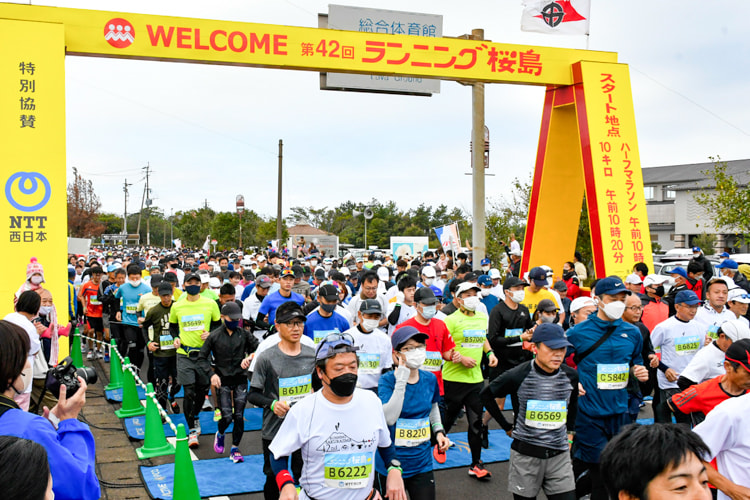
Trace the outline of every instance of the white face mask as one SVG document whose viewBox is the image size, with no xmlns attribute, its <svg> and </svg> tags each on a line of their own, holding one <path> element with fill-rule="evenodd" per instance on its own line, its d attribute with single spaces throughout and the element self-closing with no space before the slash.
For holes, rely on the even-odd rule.
<svg viewBox="0 0 750 500">
<path fill-rule="evenodd" d="M 464 308 L 469 311 L 475 311 L 479 305 L 481 299 L 477 296 L 470 296 L 462 299 Z"/>
<path fill-rule="evenodd" d="M 523 290 L 520 290 L 516 291 L 512 291 L 511 294 L 511 300 L 516 303 L 520 303 L 524 300 L 525 296 L 525 291 Z"/>
<path fill-rule="evenodd" d="M 311 260 L 310 263 L 311 266 L 313 267 L 317 266 L 317 261 L 313 260 Z"/>
<path fill-rule="evenodd" d="M 332 266 L 331 264 L 325 264 L 324 267 L 327 271 L 331 270 Z"/>
<path fill-rule="evenodd" d="M 408 352 L 404 353 L 406 366 L 411 369 L 417 369 L 421 367 L 426 359 L 426 348 L 418 348 Z"/>
<path fill-rule="evenodd" d="M 480 291 L 482 297 L 486 297 L 490 295 L 490 289 L 484 288 Z"/>
<path fill-rule="evenodd" d="M 540 319 L 542 323 L 552 323 L 555 321 L 556 317 L 557 316 L 549 316 L 544 314 L 540 314 L 539 319 Z"/>
<path fill-rule="evenodd" d="M 30 282 L 35 285 L 39 285 L 43 280 L 41 276 L 35 275 L 31 277 Z"/>
<path fill-rule="evenodd" d="M 432 306 L 423 306 L 422 313 L 422 315 L 425 319 L 430 320 L 436 315 L 437 309 L 435 305 L 430 305 Z"/>
<path fill-rule="evenodd" d="M 23 388 L 24 389 L 18 390 L 15 383 L 12 386 L 13 390 L 18 394 L 22 394 L 28 389 L 31 384 L 33 380 L 31 363 L 27 360 L 23 370 L 19 376 L 22 382 Z"/>
<path fill-rule="evenodd" d="M 139 279 L 135 280 L 128 280 L 131 286 L 136 287 L 140 286 L 141 282 L 141 280 Z"/>
<path fill-rule="evenodd" d="M 362 323 L 362 327 L 364 330 L 369 332 L 372 331 L 378 327 L 380 321 L 376 319 L 363 319 Z"/>
<path fill-rule="evenodd" d="M 41 306 L 39 310 L 39 314 L 46 316 L 50 314 L 52 310 L 52 306 Z"/>
<path fill-rule="evenodd" d="M 488 272 L 490 270 L 490 266 L 482 266 L 482 270 L 486 272 Z"/>
<path fill-rule="evenodd" d="M 424 285 L 428 287 L 432 285 L 434 282 L 434 278 L 424 278 L 423 281 Z"/>
<path fill-rule="evenodd" d="M 600 303 L 603 311 L 608 318 L 612 320 L 616 320 L 621 318 L 623 314 L 626 307 L 625 303 L 621 301 L 615 301 L 607 304 Z"/>
<path fill-rule="evenodd" d="M 701 255 L 701 253 L 694 253 L 693 256 L 693 258 L 697 258 L 696 259 L 700 257 Z"/>
</svg>

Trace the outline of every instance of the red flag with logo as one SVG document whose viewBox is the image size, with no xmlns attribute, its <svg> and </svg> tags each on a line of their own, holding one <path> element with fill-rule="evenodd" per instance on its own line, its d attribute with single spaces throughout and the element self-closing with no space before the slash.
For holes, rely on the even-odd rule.
<svg viewBox="0 0 750 500">
<path fill-rule="evenodd" d="M 590 0 L 525 0 L 521 23 L 521 30 L 551 34 L 576 35 L 589 35 Z"/>
</svg>

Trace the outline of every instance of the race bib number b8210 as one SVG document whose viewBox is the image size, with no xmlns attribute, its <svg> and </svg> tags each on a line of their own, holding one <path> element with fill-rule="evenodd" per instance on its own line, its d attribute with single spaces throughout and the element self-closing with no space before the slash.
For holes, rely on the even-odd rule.
<svg viewBox="0 0 750 500">
<path fill-rule="evenodd" d="M 419 419 L 409 419 L 399 418 L 396 423 L 395 434 L 395 445 L 405 447 L 415 447 L 430 439 L 430 427 L 429 418 Z"/>
</svg>

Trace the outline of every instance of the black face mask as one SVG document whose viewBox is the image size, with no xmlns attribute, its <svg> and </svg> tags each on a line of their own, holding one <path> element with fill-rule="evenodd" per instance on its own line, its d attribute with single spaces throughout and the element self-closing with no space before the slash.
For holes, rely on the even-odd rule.
<svg viewBox="0 0 750 500">
<path fill-rule="evenodd" d="M 568 272 L 563 272 L 563 276 L 562 274 L 563 279 L 567 281 L 569 279 L 574 275 L 574 272 L 572 271 L 566 271 Z"/>
<path fill-rule="evenodd" d="M 330 313 L 334 312 L 336 308 L 336 304 L 322 304 L 321 302 L 320 307 L 324 312 Z"/>
<path fill-rule="evenodd" d="M 663 285 L 661 285 L 657 287 L 654 293 L 659 297 L 663 297 L 665 293 L 665 290 Z"/>
<path fill-rule="evenodd" d="M 171 263 L 170 266 L 173 270 L 174 269 L 178 268 L 178 263 Z"/>
<path fill-rule="evenodd" d="M 350 373 L 346 373 L 337 377 L 330 379 L 330 388 L 335 395 L 339 397 L 347 397 L 352 395 L 356 387 L 357 379 L 357 374 Z"/>
<path fill-rule="evenodd" d="M 189 295 L 196 295 L 201 292 L 200 291 L 200 285 L 186 285 L 185 288 L 185 292 Z"/>
<path fill-rule="evenodd" d="M 238 329 L 240 321 L 239 320 L 231 321 L 224 320 L 224 324 L 227 329 L 231 331 L 234 331 Z"/>
</svg>

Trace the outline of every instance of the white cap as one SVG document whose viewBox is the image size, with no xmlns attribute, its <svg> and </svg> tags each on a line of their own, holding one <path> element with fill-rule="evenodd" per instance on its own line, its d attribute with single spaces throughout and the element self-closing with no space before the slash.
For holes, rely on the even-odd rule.
<svg viewBox="0 0 750 500">
<path fill-rule="evenodd" d="M 500 271 L 498 269 L 494 268 L 492 268 L 491 270 L 490 268 L 489 274 L 490 278 L 495 279 L 500 279 L 501 277 Z"/>
<path fill-rule="evenodd" d="M 373 262 L 373 266 L 381 266 L 383 265 L 382 261 L 381 261 L 378 259 Z"/>
<path fill-rule="evenodd" d="M 199 274 L 201 282 L 202 283 L 210 283 L 210 275 L 206 273 L 201 273 Z"/>
<path fill-rule="evenodd" d="M 730 320 L 723 323 L 720 328 L 722 332 L 734 342 L 744 339 L 750 339 L 750 328 L 740 319 L 733 320 Z"/>
<path fill-rule="evenodd" d="M 209 287 L 213 289 L 216 289 L 221 288 L 222 284 L 218 277 L 210 277 L 209 282 Z"/>
<path fill-rule="evenodd" d="M 596 303 L 592 297 L 581 296 L 573 300 L 570 305 L 570 312 L 572 313 L 577 311 L 587 306 L 596 306 Z"/>
<path fill-rule="evenodd" d="M 510 253 L 510 255 L 515 256 L 522 256 L 522 251 L 520 250 L 512 250 Z"/>
<path fill-rule="evenodd" d="M 422 275 L 428 278 L 434 278 L 436 277 L 436 273 L 435 269 L 431 266 L 425 266 L 421 271 Z"/>
<path fill-rule="evenodd" d="M 351 276 L 351 273 L 348 267 L 346 266 L 342 266 L 344 267 L 340 267 L 339 270 L 344 276 Z"/>
<path fill-rule="evenodd" d="M 473 289 L 477 290 L 477 292 L 481 292 L 481 288 L 478 284 L 470 282 L 464 282 L 458 285 L 455 295 L 458 296 L 460 295 L 464 292 L 468 290 Z"/>
<path fill-rule="evenodd" d="M 265 256 L 261 255 L 256 259 L 260 262 L 262 262 L 266 260 Z"/>
<path fill-rule="evenodd" d="M 643 281 L 643 286 L 648 287 L 652 285 L 659 285 L 669 281 L 670 278 L 668 276 L 656 274 L 648 274 Z"/>
<path fill-rule="evenodd" d="M 643 281 L 638 274 L 633 273 L 629 275 L 628 275 L 625 281 L 626 284 L 641 284 L 644 282 Z"/>
<path fill-rule="evenodd" d="M 387 268 L 385 267 L 378 267 L 377 272 L 378 277 L 380 281 L 384 281 L 384 282 L 389 280 L 389 272 Z"/>
<path fill-rule="evenodd" d="M 746 304 L 750 304 L 750 294 L 745 290 L 740 287 L 737 287 L 730 290 L 729 291 L 727 300 Z"/>
</svg>

